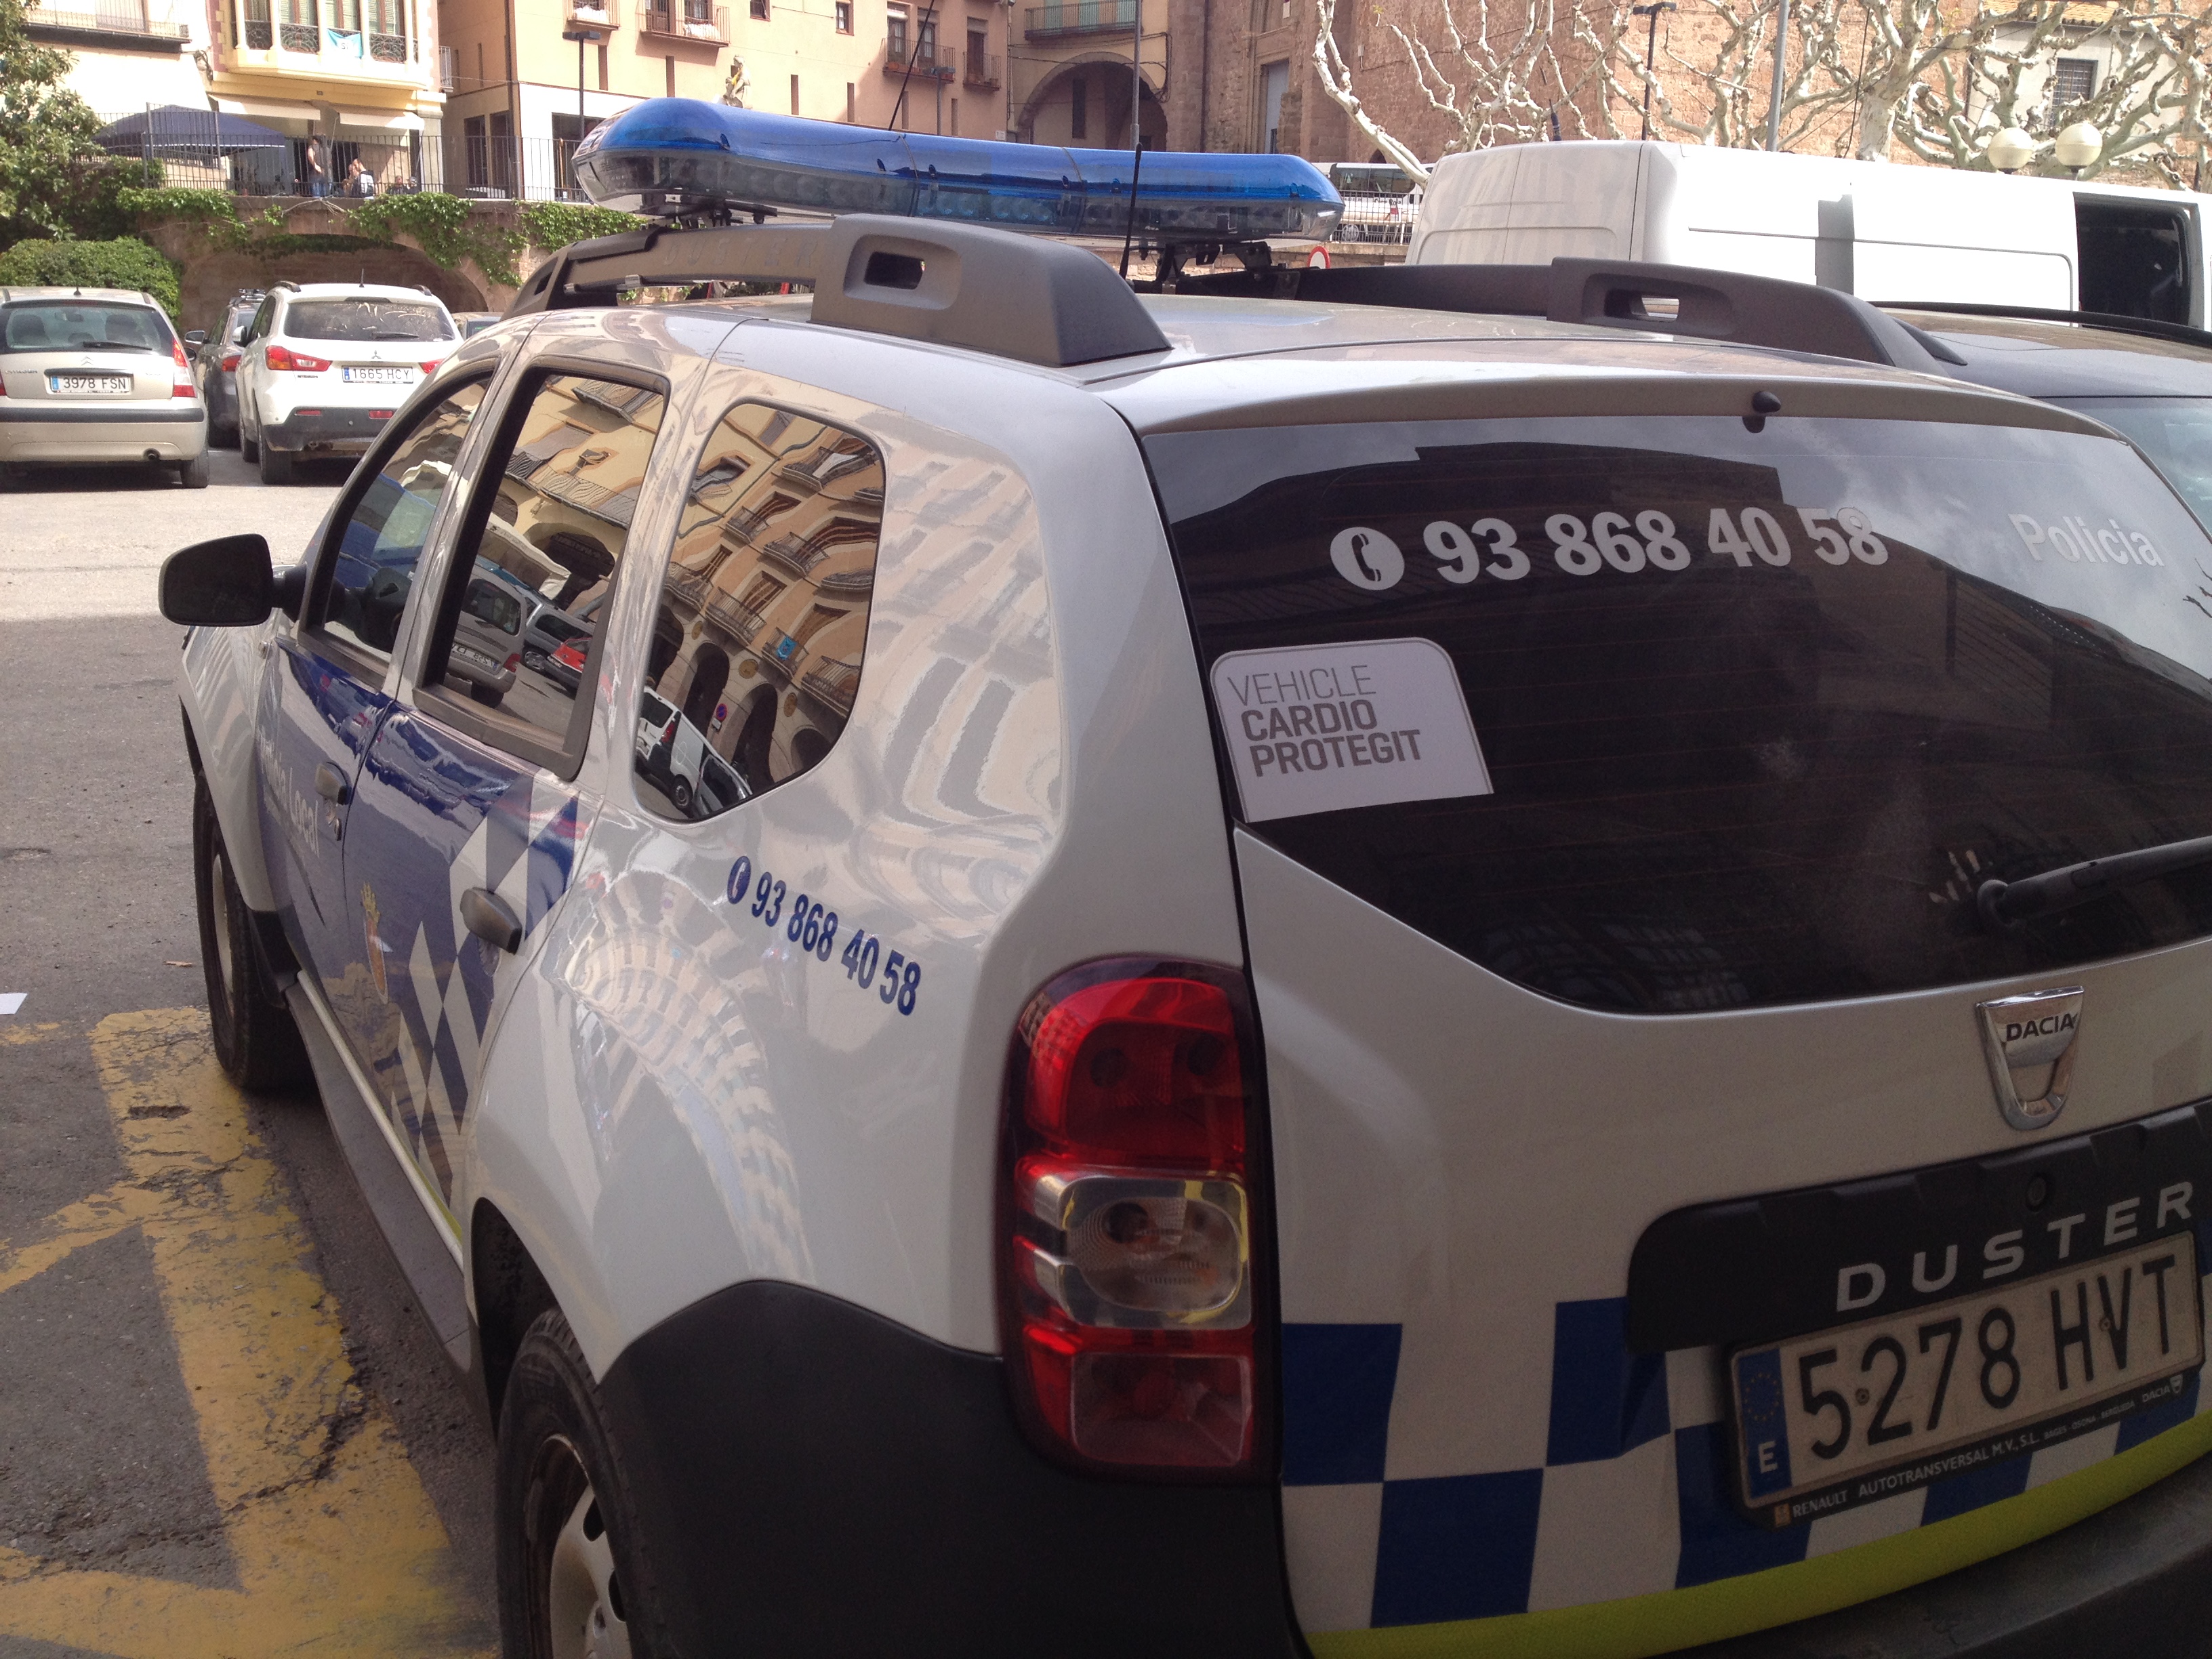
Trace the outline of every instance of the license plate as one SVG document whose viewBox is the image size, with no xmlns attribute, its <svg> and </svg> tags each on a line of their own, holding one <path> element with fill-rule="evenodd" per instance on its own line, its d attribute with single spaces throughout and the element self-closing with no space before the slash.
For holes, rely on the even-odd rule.
<svg viewBox="0 0 2212 1659">
<path fill-rule="evenodd" d="M 127 395 L 132 390 L 133 380 L 131 375 L 100 374 L 54 374 L 50 375 L 50 390 L 55 393 L 67 395 Z"/>
<path fill-rule="evenodd" d="M 2205 1356 L 2194 1238 L 2185 1232 L 2008 1285 L 1730 1355 L 1739 1482 L 1747 1514 L 1777 1528 L 1893 1494 L 2087 1431 L 2179 1393 Z"/>
<path fill-rule="evenodd" d="M 342 380 L 353 383 L 408 383 L 414 378 L 414 370 L 402 367 L 347 367 L 342 370 Z"/>
<path fill-rule="evenodd" d="M 489 670 L 497 670 L 501 665 L 496 659 L 488 654 L 465 645 L 455 643 L 452 648 L 455 654 L 477 665 Z"/>
</svg>

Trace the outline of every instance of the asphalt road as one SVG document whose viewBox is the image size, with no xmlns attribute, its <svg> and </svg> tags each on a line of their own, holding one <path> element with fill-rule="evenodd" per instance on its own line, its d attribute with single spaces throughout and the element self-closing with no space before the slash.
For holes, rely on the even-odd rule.
<svg viewBox="0 0 2212 1659">
<path fill-rule="evenodd" d="M 232 451 L 216 451 L 213 486 L 188 492 L 164 476 L 37 473 L 0 496 L 0 994 L 23 993 L 20 1011 L 0 1016 L 0 1659 L 93 1653 L 292 1651 L 304 1595 L 283 1583 L 283 1559 L 318 1513 L 370 1528 L 428 1499 L 405 1582 L 436 1603 L 414 1651 L 485 1652 L 491 1647 L 490 1442 L 406 1293 L 312 1097 L 236 1102 L 209 1065 L 190 860 L 191 785 L 173 682 L 180 632 L 155 611 L 155 576 L 166 554 L 194 540 L 248 529 L 267 535 L 279 564 L 296 559 L 345 478 L 344 465 L 304 469 L 300 486 L 267 489 Z M 292 1437 L 313 1452 L 294 1474 L 256 1486 L 234 1433 L 237 1418 L 307 1409 Z M 196 1192 L 248 1207 L 216 1227 L 172 1203 L 186 1164 L 201 1170 Z M 208 1646 L 185 1638 L 180 1585 L 207 1591 Z M 143 1638 L 112 1610 L 134 1596 L 159 1612 Z M 269 1507 L 282 1486 L 315 1500 L 295 1523 Z M 313 1647 L 316 1652 L 392 1651 L 365 1633 Z M 222 1334 L 258 1297 L 276 1325 Z M 273 1243 L 240 1267 L 236 1240 L 257 1228 Z M 263 1561 L 253 1540 L 274 1529 L 295 1535 Z M 222 1371 L 240 1352 L 248 1375 Z"/>
</svg>

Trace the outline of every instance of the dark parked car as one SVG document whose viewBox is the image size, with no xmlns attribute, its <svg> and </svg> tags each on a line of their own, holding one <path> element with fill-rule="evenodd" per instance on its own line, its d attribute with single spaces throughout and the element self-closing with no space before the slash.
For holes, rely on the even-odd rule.
<svg viewBox="0 0 2212 1659">
<path fill-rule="evenodd" d="M 239 409 L 235 374 L 244 349 L 237 342 L 239 335 L 252 319 L 264 296 L 261 290 L 241 290 L 227 301 L 196 356 L 195 370 L 209 413 L 209 443 L 213 446 L 235 448 L 239 441 Z"/>
</svg>

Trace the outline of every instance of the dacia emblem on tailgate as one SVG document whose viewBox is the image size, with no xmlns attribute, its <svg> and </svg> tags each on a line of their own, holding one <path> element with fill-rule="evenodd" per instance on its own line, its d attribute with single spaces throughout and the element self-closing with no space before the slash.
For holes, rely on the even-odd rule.
<svg viewBox="0 0 2212 1659">
<path fill-rule="evenodd" d="M 2006 1121 L 2017 1129 L 2035 1131 L 2053 1122 L 2069 1099 L 2085 989 L 2075 987 L 2037 992 L 1978 1004 L 1985 1051 L 1998 1103 Z"/>
</svg>

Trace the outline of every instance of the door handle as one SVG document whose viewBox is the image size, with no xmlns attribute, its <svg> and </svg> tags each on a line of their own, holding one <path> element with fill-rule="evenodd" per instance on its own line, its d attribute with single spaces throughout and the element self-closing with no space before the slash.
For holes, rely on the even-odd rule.
<svg viewBox="0 0 2212 1659">
<path fill-rule="evenodd" d="M 332 765 L 326 762 L 319 764 L 313 777 L 313 784 L 317 794 L 325 799 L 336 805 L 344 805 L 349 799 L 350 790 L 343 775 Z"/>
<path fill-rule="evenodd" d="M 523 938 L 520 922 L 506 902 L 485 888 L 472 888 L 464 892 L 459 902 L 460 915 L 470 932 L 502 951 L 512 954 L 518 951 Z"/>
</svg>

